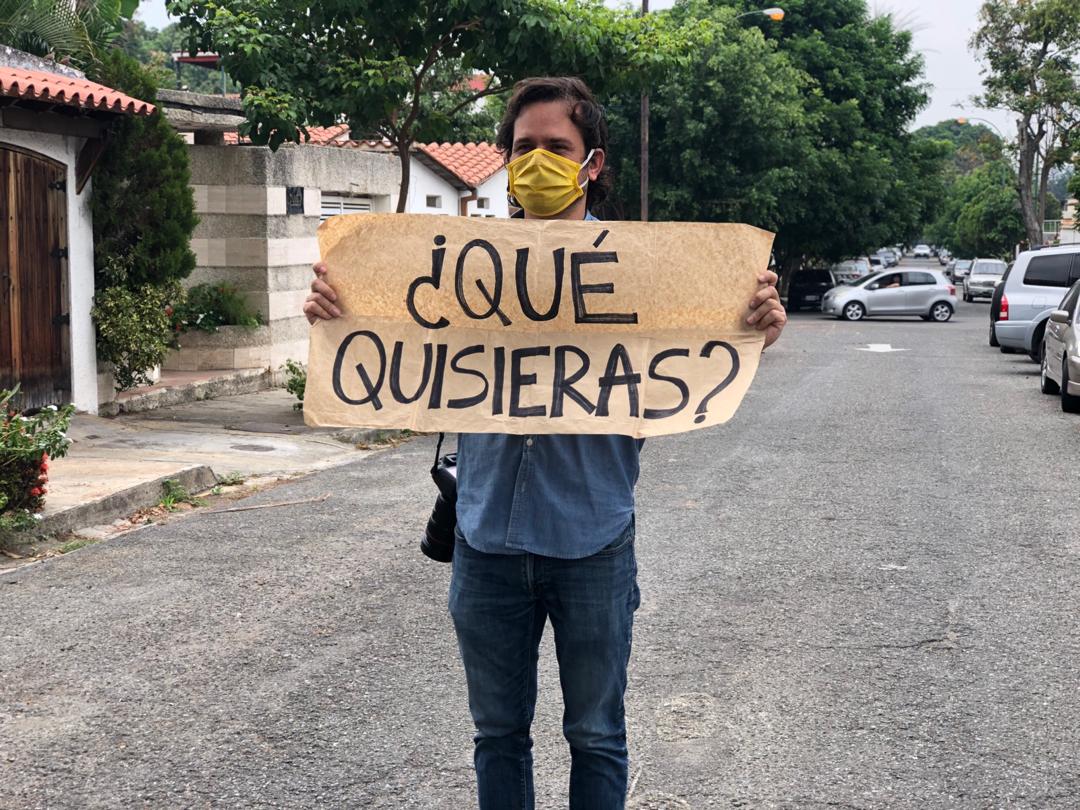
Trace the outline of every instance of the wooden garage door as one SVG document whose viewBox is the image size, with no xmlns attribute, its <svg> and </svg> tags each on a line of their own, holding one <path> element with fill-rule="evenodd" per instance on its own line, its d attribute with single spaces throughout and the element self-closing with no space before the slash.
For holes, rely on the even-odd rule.
<svg viewBox="0 0 1080 810">
<path fill-rule="evenodd" d="M 20 382 L 22 395 L 16 404 L 25 409 L 68 402 L 71 398 L 66 279 L 67 275 L 66 172 L 64 165 L 16 148 L 0 146 L 0 388 L 9 388 Z"/>
</svg>

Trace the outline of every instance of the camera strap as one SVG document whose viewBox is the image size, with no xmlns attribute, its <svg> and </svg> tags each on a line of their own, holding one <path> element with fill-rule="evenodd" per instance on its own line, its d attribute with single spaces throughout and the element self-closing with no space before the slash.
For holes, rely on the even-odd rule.
<svg viewBox="0 0 1080 810">
<path fill-rule="evenodd" d="M 438 466 L 441 453 L 441 449 L 445 436 L 444 432 L 440 432 L 438 437 L 435 456 L 435 460 L 431 471 L 434 473 Z"/>
</svg>

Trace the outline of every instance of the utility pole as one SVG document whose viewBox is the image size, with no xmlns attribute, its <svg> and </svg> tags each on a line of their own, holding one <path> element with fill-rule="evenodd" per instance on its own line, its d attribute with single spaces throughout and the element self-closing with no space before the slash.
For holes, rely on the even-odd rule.
<svg viewBox="0 0 1080 810">
<path fill-rule="evenodd" d="M 640 112 L 640 218 L 642 222 L 649 222 L 649 95 L 647 89 L 641 93 Z M 649 9 L 648 0 L 642 0 L 641 9 L 642 18 L 648 14 Z"/>
</svg>

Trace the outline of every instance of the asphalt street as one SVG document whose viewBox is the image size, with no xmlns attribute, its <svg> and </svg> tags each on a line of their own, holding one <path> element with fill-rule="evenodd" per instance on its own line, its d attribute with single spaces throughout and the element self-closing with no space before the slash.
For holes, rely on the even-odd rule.
<svg viewBox="0 0 1080 810">
<path fill-rule="evenodd" d="M 988 303 L 962 304 L 950 324 L 904 318 L 848 323 L 800 313 L 771 350 L 739 414 L 726 426 L 647 442 L 642 454 L 637 546 L 642 605 L 637 617 L 627 705 L 632 762 L 631 808 L 1074 808 L 1080 805 L 1080 547 L 1076 493 L 1079 420 L 1039 393 L 1036 365 L 986 345 Z M 0 576 L 0 765 L 0 808 L 192 807 L 463 808 L 474 805 L 471 733 L 462 672 L 445 604 L 449 569 L 421 557 L 417 542 L 435 496 L 428 474 L 434 440 L 426 437 L 252 497 L 251 504 L 331 495 L 320 504 L 220 514 L 191 514 Z M 549 632 L 542 649 L 540 697 L 535 726 L 538 808 L 564 807 L 569 758 L 560 731 L 561 701 Z M 860 351 L 872 343 L 904 351 Z"/>
</svg>

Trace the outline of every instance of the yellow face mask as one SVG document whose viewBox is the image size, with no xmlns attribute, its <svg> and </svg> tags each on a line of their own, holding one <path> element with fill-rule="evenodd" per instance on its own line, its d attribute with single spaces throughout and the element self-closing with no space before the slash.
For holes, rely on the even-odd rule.
<svg viewBox="0 0 1080 810">
<path fill-rule="evenodd" d="M 571 160 L 541 148 L 536 148 L 507 164 L 510 193 L 526 211 L 536 216 L 549 217 L 562 212 L 581 197 L 588 182 L 587 175 L 584 182 L 579 184 L 578 177 L 584 167 L 588 165 L 595 151 L 591 149 L 583 163 L 579 164 Z"/>
</svg>

